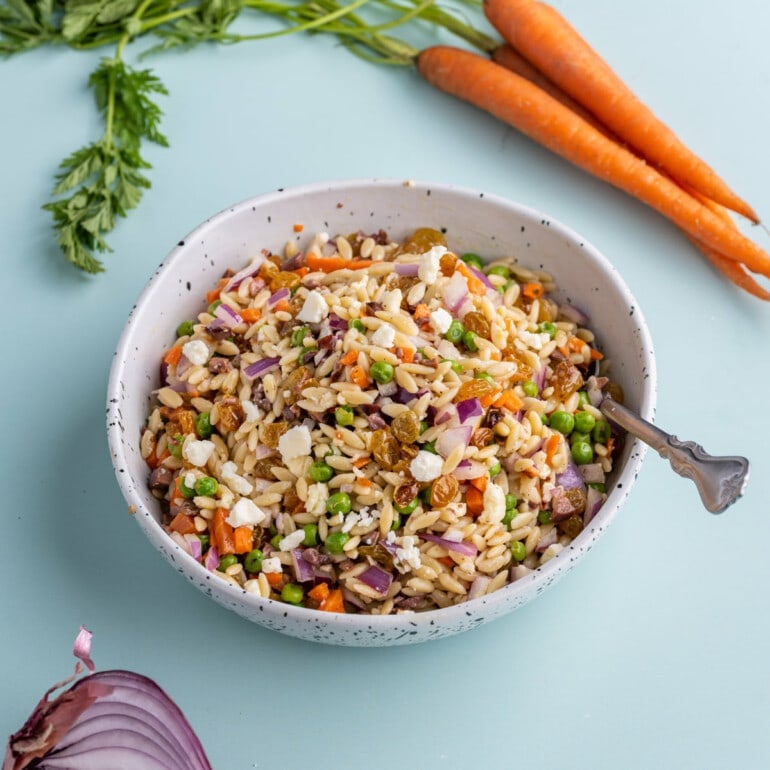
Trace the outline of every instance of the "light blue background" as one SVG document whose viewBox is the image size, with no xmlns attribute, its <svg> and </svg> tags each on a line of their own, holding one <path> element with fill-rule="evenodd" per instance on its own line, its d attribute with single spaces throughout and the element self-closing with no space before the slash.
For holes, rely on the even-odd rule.
<svg viewBox="0 0 770 770">
<path fill-rule="evenodd" d="M 215 768 L 515 768 L 765 768 L 770 766 L 770 601 L 767 422 L 769 308 L 725 284 L 668 223 L 636 202 L 577 171 L 503 125 L 429 88 L 412 72 L 367 65 L 325 38 L 296 37 L 161 56 L 148 62 L 170 89 L 163 126 L 173 147 L 148 149 L 153 185 L 140 206 L 112 235 L 106 274 L 92 279 L 69 269 L 52 244 L 48 216 L 42 212 L 58 160 L 100 131 L 85 82 L 102 52 L 44 49 L 0 63 L 2 178 L 0 190 L 3 278 L 2 590 L 0 596 L 0 735 L 17 730 L 45 688 L 72 670 L 71 643 L 81 622 L 95 632 L 93 652 L 99 668 L 129 668 L 155 678 L 178 702 L 199 734 Z M 459 637 L 410 648 L 349 649 L 318 646 L 273 634 L 216 606 L 169 569 L 130 520 L 113 475 L 105 439 L 104 400 L 111 355 L 129 309 L 152 271 L 175 242 L 212 212 L 260 192 L 315 180 L 379 176 L 452 182 L 505 196 L 542 210 L 584 234 L 620 269 L 648 318 L 659 359 L 659 424 L 715 453 L 748 455 L 754 474 L 744 499 L 720 518 L 705 512 L 691 483 L 674 475 L 665 462 L 650 454 L 631 498 L 597 548 L 551 592 L 514 614 Z M 659 0 L 630 4 L 599 0 L 563 0 L 557 4 L 643 98 L 768 219 L 769 4 L 756 0 L 720 4 Z M 767 249 L 770 237 L 753 232 Z"/>
</svg>

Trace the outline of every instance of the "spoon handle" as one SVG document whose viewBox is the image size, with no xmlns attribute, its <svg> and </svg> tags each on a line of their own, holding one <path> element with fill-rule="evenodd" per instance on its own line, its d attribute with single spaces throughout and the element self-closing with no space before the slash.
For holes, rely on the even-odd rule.
<svg viewBox="0 0 770 770">
<path fill-rule="evenodd" d="M 638 438 L 656 451 L 660 456 L 669 461 L 674 471 L 681 476 L 691 479 L 696 484 L 702 501 L 707 510 L 716 514 L 722 512 L 742 496 L 748 481 L 750 466 L 746 457 L 737 456 L 715 457 L 710 455 L 698 444 L 692 441 L 681 441 L 675 436 L 666 433 L 607 396 L 599 408 L 609 420 Z"/>
</svg>

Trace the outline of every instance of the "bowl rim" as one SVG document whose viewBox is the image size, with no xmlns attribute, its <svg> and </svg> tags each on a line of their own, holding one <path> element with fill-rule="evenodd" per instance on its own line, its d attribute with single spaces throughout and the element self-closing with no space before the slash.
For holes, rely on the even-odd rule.
<svg viewBox="0 0 770 770">
<path fill-rule="evenodd" d="M 643 383 L 639 414 L 651 422 L 655 413 L 657 393 L 657 373 L 655 355 L 649 328 L 638 302 L 617 270 L 603 253 L 575 230 L 541 211 L 499 195 L 451 183 L 408 180 L 388 177 L 370 177 L 321 181 L 281 188 L 244 199 L 209 216 L 177 242 L 150 277 L 134 303 L 119 337 L 109 375 L 107 390 L 107 435 L 113 468 L 122 494 L 145 534 L 157 550 L 172 551 L 189 577 L 207 581 L 214 598 L 233 609 L 233 602 L 247 602 L 255 612 L 250 616 L 258 621 L 273 619 L 287 620 L 293 617 L 300 621 L 334 625 L 342 630 L 385 630 L 409 633 L 422 626 L 468 620 L 469 608 L 503 606 L 520 595 L 526 596 L 536 584 L 542 584 L 541 590 L 553 584 L 561 571 L 559 554 L 520 579 L 486 595 L 444 608 L 382 616 L 351 613 L 327 613 L 261 597 L 223 580 L 211 581 L 208 570 L 169 538 L 153 514 L 135 494 L 122 439 L 120 408 L 123 390 L 121 385 L 127 358 L 120 354 L 131 344 L 135 320 L 152 300 L 162 277 L 180 261 L 191 243 L 195 243 L 210 230 L 218 227 L 247 208 L 262 207 L 288 197 L 297 197 L 335 191 L 354 192 L 358 189 L 436 191 L 477 201 L 481 197 L 487 202 L 516 213 L 538 227 L 547 222 L 548 229 L 568 241 L 580 245 L 582 253 L 605 273 L 628 306 L 634 309 L 643 368 L 647 375 Z M 631 490 L 642 466 L 648 446 L 633 437 L 626 463 L 599 514 L 602 518 L 601 532 L 612 521 Z M 575 539 L 581 553 L 588 549 L 598 537 L 585 530 Z M 577 543 L 584 534 L 585 544 Z"/>
</svg>

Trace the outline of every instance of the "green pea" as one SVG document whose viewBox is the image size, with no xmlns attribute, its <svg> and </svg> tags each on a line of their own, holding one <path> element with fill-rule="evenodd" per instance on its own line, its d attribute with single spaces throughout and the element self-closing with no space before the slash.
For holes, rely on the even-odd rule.
<svg viewBox="0 0 770 770">
<path fill-rule="evenodd" d="M 586 391 L 582 390 L 578 392 L 578 403 L 579 407 L 583 407 L 589 404 L 590 400 Z"/>
<path fill-rule="evenodd" d="M 279 550 L 281 541 L 284 537 L 280 533 L 276 533 L 271 537 L 270 544 L 274 549 Z"/>
<path fill-rule="evenodd" d="M 341 554 L 344 550 L 344 546 L 350 537 L 347 533 L 339 531 L 340 532 L 334 532 L 328 535 L 325 542 L 326 548 L 329 553 L 336 554 Z"/>
<path fill-rule="evenodd" d="M 427 421 L 424 420 L 420 422 L 420 424 L 419 431 L 420 435 L 426 431 L 429 427 L 429 425 Z"/>
<path fill-rule="evenodd" d="M 475 379 L 480 379 L 488 382 L 493 385 L 496 384 L 494 379 L 491 375 L 486 372 L 479 372 L 475 374 Z"/>
<path fill-rule="evenodd" d="M 515 495 L 509 493 L 505 495 L 505 506 L 506 510 L 515 510 L 518 504 L 518 501 Z"/>
<path fill-rule="evenodd" d="M 436 445 L 436 440 L 428 442 L 421 445 L 420 449 L 429 452 L 433 454 L 437 454 Z"/>
<path fill-rule="evenodd" d="M 496 265 L 491 267 L 486 271 L 488 275 L 497 275 L 502 277 L 506 279 L 506 280 L 510 279 L 510 270 L 508 267 L 501 265 Z"/>
<path fill-rule="evenodd" d="M 541 421 L 544 425 L 548 426 L 550 424 L 550 420 L 548 415 L 544 413 L 541 413 L 540 416 Z"/>
<path fill-rule="evenodd" d="M 309 329 L 305 326 L 293 328 L 290 339 L 290 343 L 292 347 L 302 347 L 305 338 L 309 333 Z"/>
<path fill-rule="evenodd" d="M 430 484 L 419 492 L 419 497 L 423 503 L 429 506 L 432 492 L 432 484 Z"/>
<path fill-rule="evenodd" d="M 196 417 L 195 427 L 197 435 L 202 439 L 208 439 L 212 435 L 214 430 L 210 420 L 210 412 L 202 412 Z"/>
<path fill-rule="evenodd" d="M 335 408 L 335 420 L 337 424 L 344 427 L 352 425 L 354 421 L 353 409 L 351 407 L 342 406 Z"/>
<path fill-rule="evenodd" d="M 586 433 L 582 433 L 574 430 L 570 437 L 570 444 L 573 445 L 580 442 L 585 443 L 590 443 L 590 435 Z"/>
<path fill-rule="evenodd" d="M 588 483 L 588 486 L 602 493 L 606 493 L 606 487 L 604 483 L 594 482 L 590 483 Z"/>
<path fill-rule="evenodd" d="M 393 521 L 390 528 L 393 531 L 397 531 L 401 526 L 401 516 L 396 512 L 393 517 Z"/>
<path fill-rule="evenodd" d="M 604 420 L 597 420 L 592 432 L 592 437 L 594 442 L 597 443 L 606 444 L 612 434 L 612 430 L 610 424 Z"/>
<path fill-rule="evenodd" d="M 584 411 L 580 411 L 575 414 L 575 430 L 582 433 L 591 433 L 596 423 L 596 419 L 591 413 Z"/>
<path fill-rule="evenodd" d="M 562 411 L 554 411 L 550 417 L 549 424 L 551 428 L 565 435 L 569 435 L 572 431 L 574 427 L 574 418 L 572 414 Z"/>
<path fill-rule="evenodd" d="M 247 553 L 244 559 L 244 567 L 247 572 L 252 573 L 257 573 L 262 570 L 263 556 L 263 552 L 257 548 Z"/>
<path fill-rule="evenodd" d="M 364 333 L 366 328 L 363 322 L 359 319 L 350 319 L 348 323 L 348 329 L 354 329 L 359 332 Z"/>
<path fill-rule="evenodd" d="M 327 512 L 333 515 L 340 514 L 346 514 L 350 512 L 351 508 L 351 498 L 346 492 L 338 492 L 329 496 L 326 502 L 326 508 Z"/>
<path fill-rule="evenodd" d="M 419 506 L 420 500 L 418 496 L 417 496 L 405 506 L 401 506 L 395 503 L 394 506 L 395 510 L 402 514 L 408 515 L 414 512 L 414 510 Z"/>
<path fill-rule="evenodd" d="M 208 306 L 207 310 L 209 314 L 214 315 L 216 308 L 223 303 L 222 302 L 221 300 L 217 299 L 218 300 L 215 300 Z"/>
<path fill-rule="evenodd" d="M 467 330 L 462 334 L 462 341 L 464 345 L 469 352 L 478 352 L 478 347 L 476 343 L 476 335 L 473 331 Z"/>
<path fill-rule="evenodd" d="M 326 482 L 330 480 L 334 474 L 334 469 L 322 460 L 314 462 L 310 468 L 308 474 L 311 480 L 315 482 Z"/>
<path fill-rule="evenodd" d="M 466 253 L 461 256 L 462 261 L 471 266 L 479 270 L 483 270 L 484 264 L 483 260 L 478 254 L 472 253 Z"/>
<path fill-rule="evenodd" d="M 178 459 L 182 459 L 182 445 L 184 441 L 184 435 L 178 434 L 173 437 L 173 441 L 169 441 L 167 445 L 168 450 L 172 457 Z"/>
<path fill-rule="evenodd" d="M 547 333 L 552 340 L 555 336 L 557 331 L 556 327 L 553 323 L 549 322 L 542 322 L 538 327 L 538 332 L 543 333 Z"/>
<path fill-rule="evenodd" d="M 551 512 L 547 510 L 540 510 L 537 516 L 537 520 L 539 524 L 544 525 L 550 523 L 551 517 Z"/>
<path fill-rule="evenodd" d="M 449 362 L 452 370 L 456 373 L 460 373 L 464 370 L 462 364 L 457 361 L 452 360 L 443 358 L 442 357 L 441 362 Z"/>
<path fill-rule="evenodd" d="M 517 510 L 506 510 L 506 511 L 502 520 L 502 523 L 505 527 L 510 529 L 510 525 L 512 521 L 517 514 Z"/>
<path fill-rule="evenodd" d="M 217 569 L 219 571 L 224 572 L 228 567 L 232 566 L 238 562 L 238 557 L 234 554 L 228 554 L 221 556 Z"/>
<path fill-rule="evenodd" d="M 300 605 L 304 597 L 303 589 L 300 585 L 292 583 L 286 583 L 281 590 L 281 598 L 284 602 L 296 605 Z"/>
<path fill-rule="evenodd" d="M 581 465 L 591 463 L 594 457 L 592 445 L 587 442 L 576 442 L 571 447 L 571 455 L 576 464 Z"/>
<path fill-rule="evenodd" d="M 445 333 L 444 336 L 447 340 L 454 344 L 458 343 L 462 340 L 465 329 L 461 321 L 457 319 L 453 319 L 449 327 Z"/>
<path fill-rule="evenodd" d="M 202 551 L 204 552 L 209 549 L 210 543 L 210 535 L 203 533 L 197 535 L 199 540 L 201 544 Z"/>
<path fill-rule="evenodd" d="M 179 478 L 179 482 L 178 489 L 182 496 L 187 499 L 191 499 L 195 497 L 196 493 L 195 489 L 187 486 L 184 481 L 184 475 Z"/>
<path fill-rule="evenodd" d="M 537 397 L 539 390 L 537 385 L 533 380 L 528 380 L 522 383 L 522 388 L 526 396 L 533 397 Z"/>
<path fill-rule="evenodd" d="M 181 337 L 188 336 L 192 335 L 194 331 L 194 322 L 191 320 L 185 320 L 179 324 L 176 331 L 177 337 Z"/>
<path fill-rule="evenodd" d="M 511 551 L 513 558 L 517 561 L 523 561 L 526 556 L 526 549 L 525 544 L 521 541 L 514 541 L 511 545 Z"/>
<path fill-rule="evenodd" d="M 489 472 L 491 478 L 497 475 L 501 472 L 502 468 L 501 464 L 498 462 L 489 468 Z"/>
<path fill-rule="evenodd" d="M 194 487 L 196 495 L 209 497 L 214 495 L 218 489 L 218 483 L 216 479 L 212 477 L 206 476 L 196 480 Z"/>
<path fill-rule="evenodd" d="M 370 367 L 370 374 L 375 381 L 381 384 L 386 384 L 392 381 L 394 376 L 394 366 L 385 361 L 377 361 Z"/>
<path fill-rule="evenodd" d="M 312 547 L 316 545 L 318 541 L 318 528 L 316 524 L 307 524 L 302 527 L 305 534 L 303 545 L 307 547 Z"/>
</svg>

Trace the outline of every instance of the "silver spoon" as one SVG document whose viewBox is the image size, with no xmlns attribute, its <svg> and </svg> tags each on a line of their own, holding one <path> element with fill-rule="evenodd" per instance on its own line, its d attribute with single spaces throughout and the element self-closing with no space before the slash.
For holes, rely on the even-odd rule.
<svg viewBox="0 0 770 770">
<path fill-rule="evenodd" d="M 664 459 L 668 459 L 674 471 L 681 476 L 693 480 L 697 487 L 702 501 L 707 510 L 715 514 L 721 513 L 741 497 L 748 481 L 750 468 L 749 462 L 745 457 L 737 456 L 715 457 L 710 455 L 697 443 L 690 441 L 681 441 L 675 436 L 666 433 L 609 397 L 605 397 L 600 406 L 602 413 L 611 421 L 651 447 Z"/>
</svg>

